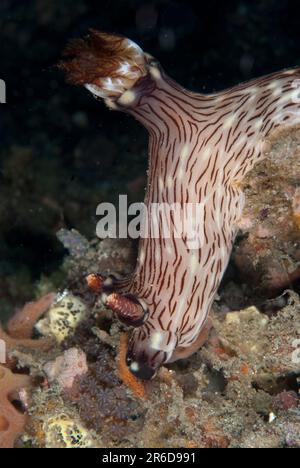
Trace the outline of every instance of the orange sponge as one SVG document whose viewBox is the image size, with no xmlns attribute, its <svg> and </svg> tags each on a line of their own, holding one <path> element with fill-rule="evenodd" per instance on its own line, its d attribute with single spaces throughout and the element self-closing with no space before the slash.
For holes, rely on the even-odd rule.
<svg viewBox="0 0 300 468">
<path fill-rule="evenodd" d="M 119 350 L 118 372 L 120 378 L 127 387 L 131 389 L 135 396 L 144 399 L 146 396 L 146 392 L 144 384 L 133 375 L 130 371 L 126 363 L 126 356 L 128 345 L 128 337 L 127 333 L 123 333 L 120 337 Z"/>
</svg>

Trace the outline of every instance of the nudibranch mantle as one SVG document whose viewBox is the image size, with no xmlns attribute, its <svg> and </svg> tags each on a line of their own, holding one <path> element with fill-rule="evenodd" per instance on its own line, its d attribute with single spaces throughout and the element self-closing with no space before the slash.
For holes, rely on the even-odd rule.
<svg viewBox="0 0 300 468">
<path fill-rule="evenodd" d="M 149 130 L 149 171 L 145 204 L 149 206 L 154 203 L 201 204 L 203 211 L 203 239 L 199 249 L 191 249 L 186 236 L 177 239 L 174 234 L 167 239 L 163 237 L 140 239 L 137 267 L 132 276 L 123 280 L 101 279 L 101 290 L 105 291 L 105 299 L 109 307 L 116 312 L 120 319 L 134 326 L 128 350 L 128 364 L 132 372 L 143 379 L 151 378 L 162 364 L 190 355 L 202 345 L 210 327 L 209 315 L 215 295 L 227 266 L 245 203 L 242 187 L 243 178 L 266 154 L 271 139 L 279 130 L 300 125 L 300 69 L 287 70 L 245 83 L 219 93 L 206 95 L 188 91 L 169 78 L 155 59 L 130 40 L 119 36 L 92 31 L 85 39 L 72 41 L 66 52 L 68 60 L 62 64 L 71 83 L 85 86 L 95 97 L 104 99 L 109 108 L 129 112 Z"/>
</svg>

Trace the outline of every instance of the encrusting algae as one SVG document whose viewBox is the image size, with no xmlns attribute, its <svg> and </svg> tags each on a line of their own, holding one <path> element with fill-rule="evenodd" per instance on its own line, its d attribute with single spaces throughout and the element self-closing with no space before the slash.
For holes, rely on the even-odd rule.
<svg viewBox="0 0 300 468">
<path fill-rule="evenodd" d="M 58 297 L 48 311 L 45 318 L 41 319 L 35 326 L 36 330 L 44 336 L 54 337 L 57 342 L 62 343 L 69 335 L 73 333 L 76 328 L 86 315 L 86 306 L 80 299 L 65 291 L 62 295 L 62 297 Z"/>
<path fill-rule="evenodd" d="M 46 448 L 90 448 L 93 444 L 93 440 L 90 435 L 88 430 L 85 429 L 81 424 L 76 422 L 70 418 L 64 415 L 59 416 L 48 419 L 47 423 L 44 423 L 43 429 L 45 433 L 46 437 L 45 442 Z"/>
</svg>

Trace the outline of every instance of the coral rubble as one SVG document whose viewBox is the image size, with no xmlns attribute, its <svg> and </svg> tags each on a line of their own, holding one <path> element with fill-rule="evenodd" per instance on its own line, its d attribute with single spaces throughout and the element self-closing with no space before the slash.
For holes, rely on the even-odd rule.
<svg viewBox="0 0 300 468">
<path fill-rule="evenodd" d="M 244 279 L 262 295 L 275 294 L 284 288 L 289 287 L 300 277 L 299 185 L 300 181 L 300 130 L 283 132 L 270 142 L 270 149 L 265 160 L 255 166 L 253 170 L 248 174 L 244 183 L 246 198 L 246 205 L 240 227 L 244 235 L 235 248 L 234 260 Z"/>
<path fill-rule="evenodd" d="M 214 328 L 206 345 L 194 355 L 189 358 L 162 368 L 155 379 L 145 384 L 129 381 L 124 371 L 124 359 L 127 343 L 126 327 L 116 322 L 111 313 L 97 300 L 92 301 L 88 287 L 80 298 L 73 293 L 68 300 L 75 303 L 79 300 L 86 305 L 84 315 L 77 327 L 72 329 L 63 341 L 59 341 L 47 352 L 22 348 L 22 352 L 13 353 L 20 365 L 31 373 L 31 397 L 27 405 L 26 426 L 17 445 L 36 447 L 192 447 L 300 447 L 299 402 L 298 390 L 300 373 L 300 364 L 297 360 L 295 341 L 300 338 L 300 298 L 294 291 L 287 291 L 279 301 L 280 307 L 273 313 L 266 314 L 254 306 L 238 310 L 227 309 L 221 299 L 214 306 L 213 322 Z M 93 251 L 94 245 L 93 241 L 89 248 Z"/>
<path fill-rule="evenodd" d="M 246 189 L 247 202 L 242 235 L 237 241 L 233 258 L 243 275 L 239 280 L 231 272 L 213 307 L 213 329 L 205 346 L 191 357 L 163 367 L 153 381 L 141 382 L 132 376 L 125 364 L 128 327 L 116 321 L 111 311 L 90 291 L 85 279 L 86 275 L 101 270 L 107 274 L 132 272 L 134 256 L 131 245 L 123 241 L 87 241 L 75 232 L 60 233 L 70 252 L 63 266 L 66 273 L 65 292 L 57 295 L 52 293 L 28 304 L 11 319 L 6 328 L 0 328 L 0 338 L 6 341 L 9 367 L 0 367 L 0 446 L 41 447 L 188 447 L 219 448 L 246 447 L 300 447 L 300 406 L 299 402 L 300 356 L 300 301 L 298 293 L 292 289 L 282 290 L 292 280 L 275 285 L 274 276 L 258 301 L 256 295 L 258 279 L 267 286 L 265 272 L 270 272 L 270 256 L 262 255 L 262 242 L 269 242 L 270 253 L 274 247 L 274 260 L 288 258 L 289 265 L 297 266 L 299 233 L 297 224 L 298 202 L 297 182 L 289 165 L 297 166 L 298 131 L 282 136 L 274 143 L 267 159 L 253 180 L 248 180 Z M 277 151 L 286 165 L 278 176 L 278 194 L 273 193 L 266 179 L 277 159 Z M 253 282 L 252 296 L 243 280 Z M 251 255 L 240 262 L 246 247 Z M 277 229 L 274 236 L 266 237 L 271 229 Z M 278 227 L 277 222 L 286 224 L 285 230 Z M 265 191 L 258 187 L 261 178 Z"/>
</svg>

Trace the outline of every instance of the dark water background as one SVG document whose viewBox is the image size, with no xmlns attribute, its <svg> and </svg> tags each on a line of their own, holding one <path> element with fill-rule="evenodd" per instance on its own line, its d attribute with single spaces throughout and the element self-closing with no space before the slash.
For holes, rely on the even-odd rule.
<svg viewBox="0 0 300 468">
<path fill-rule="evenodd" d="M 121 33 L 131 38 L 159 59 L 170 75 L 187 88 L 207 92 L 221 89 L 242 81 L 283 68 L 300 65 L 300 27 L 299 0 L 213 1 L 199 2 L 159 0 L 146 2 L 137 0 L 0 0 L 0 78 L 5 80 L 7 85 L 7 103 L 0 106 L 0 318 L 31 298 L 41 277 L 54 279 L 65 252 L 54 235 L 60 227 L 74 227 L 88 237 L 94 236 L 96 222 L 95 211 L 97 204 L 103 201 L 115 201 L 118 193 L 128 193 L 130 200 L 143 200 L 143 178 L 147 165 L 147 133 L 135 122 L 125 115 L 109 112 L 83 89 L 68 86 L 55 66 L 68 39 L 84 35 L 91 28 Z"/>
</svg>

